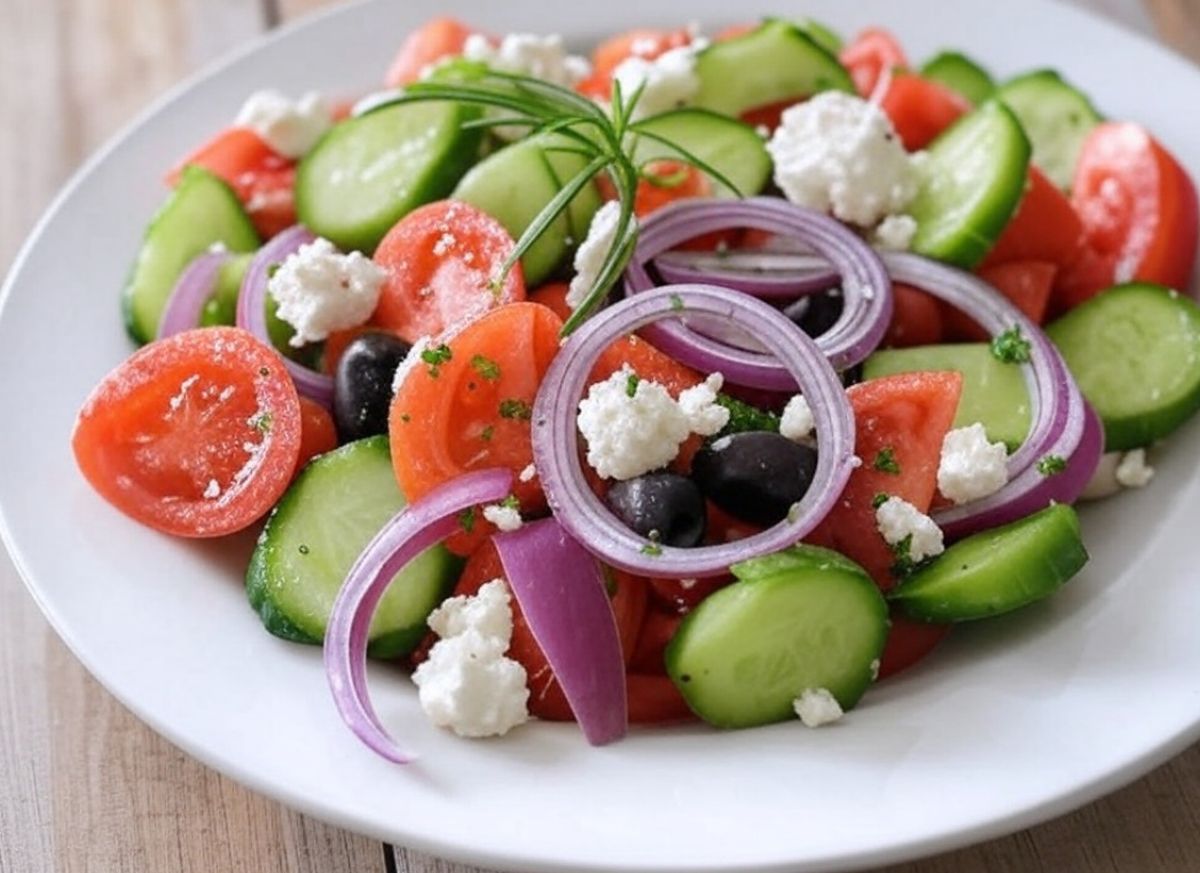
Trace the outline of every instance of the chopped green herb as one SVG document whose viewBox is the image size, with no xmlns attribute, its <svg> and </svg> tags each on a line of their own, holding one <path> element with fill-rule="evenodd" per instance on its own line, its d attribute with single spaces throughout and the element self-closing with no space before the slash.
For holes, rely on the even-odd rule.
<svg viewBox="0 0 1200 873">
<path fill-rule="evenodd" d="M 662 555 L 662 546 L 655 542 L 648 542 L 641 547 L 640 552 L 648 556 L 656 557 Z"/>
<path fill-rule="evenodd" d="M 531 417 L 532 409 L 529 403 L 520 399 L 505 399 L 500 402 L 499 407 L 499 413 L 502 418 L 520 420 L 529 420 Z"/>
<path fill-rule="evenodd" d="M 494 430 L 493 425 L 486 425 L 480 433 L 480 439 L 488 443 L 493 438 Z"/>
<path fill-rule="evenodd" d="M 732 434 L 753 431 L 779 432 L 779 416 L 771 412 L 765 411 L 726 394 L 718 393 L 715 403 L 730 411 L 728 423 L 713 439 L 717 439 Z"/>
<path fill-rule="evenodd" d="M 684 301 L 680 295 L 676 293 L 672 293 L 669 297 L 672 310 L 677 311 L 682 311 L 685 307 Z"/>
<path fill-rule="evenodd" d="M 476 519 L 476 512 L 475 507 L 469 507 L 458 514 L 458 520 L 459 525 L 463 531 L 469 534 L 472 533 Z"/>
<path fill-rule="evenodd" d="M 472 368 L 483 378 L 488 381 L 495 381 L 499 379 L 501 375 L 501 371 L 499 365 L 495 361 L 480 354 L 475 354 L 470 361 Z"/>
<path fill-rule="evenodd" d="M 422 351 L 420 356 L 422 361 L 427 364 L 428 371 L 431 378 L 437 378 L 440 373 L 440 365 L 452 360 L 452 350 L 444 343 L 437 346 L 428 348 Z"/>
<path fill-rule="evenodd" d="M 1037 462 L 1037 471 L 1044 476 L 1050 476 L 1058 474 L 1062 472 L 1066 469 L 1067 463 L 1063 457 L 1056 455 L 1047 455 Z"/>
<path fill-rule="evenodd" d="M 899 475 L 901 472 L 901 468 L 895 457 L 894 448 L 890 446 L 885 446 L 877 453 L 873 463 L 873 468 L 878 471 L 893 475 Z"/>
<path fill-rule="evenodd" d="M 625 392 L 628 397 L 632 398 L 636 396 L 638 386 L 641 380 L 639 376 L 635 373 L 630 373 L 627 378 Z"/>
<path fill-rule="evenodd" d="M 872 499 L 872 506 L 874 509 L 878 509 L 891 498 L 889 494 L 882 492 L 877 492 Z"/>
<path fill-rule="evenodd" d="M 520 509 L 520 502 L 518 497 L 514 494 L 510 494 L 501 501 L 499 505 L 503 508 L 510 509 Z"/>
<path fill-rule="evenodd" d="M 270 432 L 273 424 L 273 417 L 269 412 L 263 411 L 251 418 L 249 424 L 261 433 L 266 434 Z"/>
<path fill-rule="evenodd" d="M 1031 343 L 1023 337 L 1019 326 L 1014 326 L 993 338 L 990 345 L 993 356 L 1004 363 L 1016 364 L 1029 362 L 1031 355 Z"/>
<path fill-rule="evenodd" d="M 276 262 L 268 265 L 266 272 L 268 279 L 273 278 L 278 272 L 282 266 L 282 263 Z"/>
</svg>

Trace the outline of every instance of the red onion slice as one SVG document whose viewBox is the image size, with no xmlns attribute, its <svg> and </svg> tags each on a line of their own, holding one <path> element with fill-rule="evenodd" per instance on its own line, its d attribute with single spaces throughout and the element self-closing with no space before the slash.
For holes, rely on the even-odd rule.
<svg viewBox="0 0 1200 873">
<path fill-rule="evenodd" d="M 157 338 L 162 339 L 197 327 L 205 305 L 215 290 L 221 268 L 229 259 L 229 253 L 222 251 L 206 251 L 190 262 L 178 279 L 167 302 L 160 321 Z"/>
<path fill-rule="evenodd" d="M 266 297 L 272 265 L 280 264 L 304 245 L 315 240 L 315 235 L 302 225 L 295 225 L 272 238 L 257 252 L 249 265 L 240 289 L 237 310 L 237 325 L 249 331 L 261 340 L 270 344 L 266 318 Z M 282 355 L 286 367 L 300 393 L 328 408 L 333 405 L 333 380 L 330 376 L 310 369 Z"/>
<path fill-rule="evenodd" d="M 842 492 L 854 466 L 854 420 L 840 380 L 814 341 L 769 305 L 730 289 L 700 285 L 677 285 L 637 294 L 597 313 L 570 336 L 549 367 L 533 406 L 533 446 L 535 463 L 550 504 L 560 524 L 589 551 L 609 565 L 640 575 L 661 578 L 695 578 L 721 574 L 733 563 L 789 547 L 804 537 L 823 519 Z M 576 409 L 596 359 L 614 340 L 660 321 L 692 315 L 722 318 L 753 335 L 776 356 L 791 385 L 799 384 L 813 411 L 820 448 L 811 487 L 787 518 L 762 533 L 731 543 L 693 548 L 679 548 L 651 543 L 628 528 L 592 492 L 582 469 L 576 425 Z M 736 376 L 721 371 L 732 382 Z"/>
<path fill-rule="evenodd" d="M 524 524 L 519 530 L 493 536 L 507 581 L 536 640 L 544 653 L 588 742 L 599 746 L 620 739 L 627 731 L 628 717 L 624 663 L 619 635 L 601 566 L 553 517 Z"/>
<path fill-rule="evenodd" d="M 324 641 L 324 665 L 336 707 L 346 724 L 368 747 L 386 759 L 398 763 L 407 763 L 413 758 L 400 749 L 380 721 L 370 701 L 366 675 L 366 651 L 371 622 L 380 601 L 395 575 L 419 554 L 459 530 L 458 514 L 469 508 L 502 500 L 512 489 L 512 473 L 505 469 L 493 469 L 465 474 L 440 487 L 398 513 L 373 538 L 351 568 L 333 606 Z"/>
<path fill-rule="evenodd" d="M 800 296 L 828 290 L 838 284 L 839 275 L 823 257 L 809 255 L 793 255 L 788 258 L 786 271 L 777 271 L 778 257 L 760 252 L 731 251 L 721 254 L 669 251 L 654 259 L 653 265 L 666 284 L 711 284 L 731 288 L 765 300 L 791 301 Z"/>
</svg>

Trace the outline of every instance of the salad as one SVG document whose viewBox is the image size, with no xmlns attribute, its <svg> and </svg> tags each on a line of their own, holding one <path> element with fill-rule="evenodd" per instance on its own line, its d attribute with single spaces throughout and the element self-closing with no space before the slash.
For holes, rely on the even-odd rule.
<svg viewBox="0 0 1200 873">
<path fill-rule="evenodd" d="M 333 700 L 350 729 L 386 759 L 409 760 L 373 711 L 365 681 L 368 656 L 410 667 L 424 713 L 464 737 L 501 736 L 531 718 L 576 721 L 591 744 L 616 741 L 634 725 L 700 720 L 725 729 L 798 719 L 811 728 L 842 718 L 872 686 L 926 658 L 956 623 L 1000 615 L 1052 595 L 1088 562 L 1075 502 L 1145 486 L 1155 474 L 1147 456 L 1200 409 L 1200 308 L 1188 297 L 1197 250 L 1197 191 L 1177 159 L 1137 123 L 1107 119 L 1078 87 L 1046 69 L 998 83 L 975 61 L 949 50 L 915 67 L 890 33 L 868 28 L 848 42 L 817 21 L 772 19 L 703 36 L 696 27 L 625 32 L 576 57 L 558 36 L 491 35 L 442 17 L 407 36 L 377 93 L 340 106 L 314 94 L 253 93 L 227 128 L 166 173 L 171 190 L 146 232 L 121 300 L 129 335 L 141 347 L 99 384 L 81 408 L 72 441 L 80 471 L 102 497 L 138 522 L 175 537 L 212 538 L 262 528 L 245 575 L 249 603 L 268 632 L 295 643 L 322 645 Z"/>
</svg>

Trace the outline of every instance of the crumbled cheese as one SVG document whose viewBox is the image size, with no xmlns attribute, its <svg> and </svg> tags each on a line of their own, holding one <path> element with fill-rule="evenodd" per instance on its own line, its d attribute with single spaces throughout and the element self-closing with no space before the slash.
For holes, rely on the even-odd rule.
<svg viewBox="0 0 1200 873">
<path fill-rule="evenodd" d="M 806 442 L 812 435 L 815 427 L 815 423 L 812 411 L 806 399 L 801 395 L 797 394 L 792 397 L 785 406 L 779 422 L 779 431 L 781 435 L 790 440 L 797 442 Z"/>
<path fill-rule="evenodd" d="M 825 688 L 805 689 L 793 702 L 795 712 L 805 726 L 811 728 L 819 727 L 839 720 L 844 713 L 836 698 Z"/>
<path fill-rule="evenodd" d="M 473 34 L 466 39 L 463 48 L 463 58 L 480 62 L 499 72 L 536 78 L 567 88 L 572 88 L 591 74 L 591 64 L 584 58 L 568 54 L 562 36 L 557 34 L 542 36 L 531 34 L 509 34 L 496 46 L 487 37 L 479 34 Z"/>
<path fill-rule="evenodd" d="M 643 89 L 632 114 L 632 119 L 636 120 L 686 106 L 691 103 L 699 92 L 701 84 L 696 68 L 697 53 L 707 45 L 706 40 L 699 40 L 688 45 L 671 49 L 651 60 L 635 54 L 622 61 L 613 71 L 612 80 L 620 83 L 622 94 L 626 100 L 639 88 Z"/>
<path fill-rule="evenodd" d="M 575 275 L 571 280 L 566 298 L 567 305 L 574 309 L 582 304 L 598 277 L 608 253 L 615 241 L 620 215 L 620 204 L 616 201 L 610 201 L 600 208 L 592 218 L 587 235 L 576 251 L 573 264 Z"/>
<path fill-rule="evenodd" d="M 881 666 L 881 660 L 877 657 L 869 665 L 871 680 L 873 681 L 878 678 Z"/>
<path fill-rule="evenodd" d="M 397 368 L 392 380 L 392 394 L 396 394 L 411 371 L 422 362 L 422 355 L 430 346 L 431 338 L 427 335 L 419 338 L 412 346 Z"/>
<path fill-rule="evenodd" d="M 447 232 L 441 235 L 435 244 L 432 251 L 435 256 L 442 257 L 452 250 L 457 243 L 457 239 L 451 233 Z"/>
<path fill-rule="evenodd" d="M 587 461 L 601 477 L 625 480 L 662 467 L 675 458 L 679 447 L 691 433 L 687 417 L 665 387 L 650 380 L 638 380 L 631 397 L 629 387 L 636 375 L 627 365 L 607 379 L 592 385 L 586 397 L 579 402 L 577 424 L 587 444 Z"/>
<path fill-rule="evenodd" d="M 305 93 L 298 101 L 293 102 L 277 90 L 263 90 L 254 93 L 247 99 L 236 118 L 235 125 L 253 130 L 275 151 L 288 158 L 296 159 L 305 155 L 333 124 L 332 113 L 320 95 L 314 92 Z"/>
<path fill-rule="evenodd" d="M 917 194 L 919 183 L 914 164 L 896 135 L 889 119 L 879 108 L 856 96 L 829 90 L 786 110 L 767 147 L 775 163 L 774 179 L 789 201 L 831 214 L 844 221 L 870 228 L 890 215 L 903 213 Z"/>
<path fill-rule="evenodd" d="M 903 214 L 887 216 L 874 230 L 872 236 L 873 245 L 881 250 L 901 252 L 909 250 L 918 228 L 917 222 L 911 215 Z"/>
<path fill-rule="evenodd" d="M 878 530 L 888 544 L 895 546 L 910 538 L 908 556 L 914 563 L 939 554 L 944 550 L 942 531 L 933 520 L 905 500 L 892 496 L 876 509 L 876 522 Z"/>
<path fill-rule="evenodd" d="M 729 421 L 730 411 L 716 403 L 718 393 L 723 385 L 723 374 L 713 373 L 702 383 L 682 391 L 679 395 L 677 403 L 687 420 L 690 432 L 704 436 L 712 436 L 724 428 Z"/>
<path fill-rule="evenodd" d="M 1008 481 L 1006 446 L 1001 442 L 989 442 L 985 429 L 980 422 L 950 431 L 944 436 L 937 478 L 938 488 L 942 495 L 958 505 L 986 497 L 1000 490 Z"/>
<path fill-rule="evenodd" d="M 530 482 L 536 477 L 537 473 L 536 467 L 532 462 L 519 472 L 518 479 L 521 482 Z"/>
<path fill-rule="evenodd" d="M 429 626 L 441 637 L 412 677 L 419 690 L 419 701 L 426 714 L 435 725 L 449 728 L 464 738 L 500 735 L 528 720 L 526 673 L 521 665 L 505 655 L 511 639 L 513 624 L 510 595 L 503 579 L 495 579 L 482 586 L 476 595 L 448 598 L 428 619 Z"/>
<path fill-rule="evenodd" d="M 1140 488 L 1148 484 L 1155 474 L 1154 469 L 1146 463 L 1146 455 L 1145 450 L 1139 448 L 1125 453 L 1115 469 L 1115 479 L 1124 488 Z"/>
<path fill-rule="evenodd" d="M 367 321 L 376 307 L 386 272 L 361 253 L 340 254 L 325 238 L 318 238 L 291 255 L 280 265 L 268 282 L 268 291 L 278 304 L 277 316 L 296 330 L 289 344 L 297 347 L 327 338 L 330 332 L 355 327 Z"/>
<path fill-rule="evenodd" d="M 215 499 L 219 497 L 221 493 L 221 488 L 219 482 L 214 479 L 210 479 L 203 493 L 203 497 L 206 499 Z"/>
<path fill-rule="evenodd" d="M 519 511 L 516 507 L 506 506 L 498 504 L 494 504 L 483 507 L 483 518 L 502 532 L 511 532 L 522 528 L 523 521 Z"/>
</svg>

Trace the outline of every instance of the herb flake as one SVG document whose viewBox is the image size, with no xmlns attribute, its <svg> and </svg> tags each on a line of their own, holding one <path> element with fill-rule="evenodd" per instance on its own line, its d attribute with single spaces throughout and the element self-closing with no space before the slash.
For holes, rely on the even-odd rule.
<svg viewBox="0 0 1200 873">
<path fill-rule="evenodd" d="M 625 393 L 627 397 L 634 398 L 637 392 L 638 386 L 641 380 L 639 376 L 635 373 L 629 373 L 626 380 Z"/>
<path fill-rule="evenodd" d="M 499 415 L 503 418 L 511 420 L 530 420 L 532 413 L 532 409 L 529 403 L 523 400 L 514 398 L 510 398 L 501 401 L 499 405 Z"/>
<path fill-rule="evenodd" d="M 481 377 L 487 381 L 496 381 L 501 377 L 501 372 L 499 364 L 493 360 L 481 354 L 475 354 L 470 361 L 470 365 Z"/>
<path fill-rule="evenodd" d="M 1036 467 L 1038 472 L 1042 475 L 1048 477 L 1061 473 L 1066 469 L 1067 463 L 1063 457 L 1058 455 L 1047 455 L 1038 461 Z"/>
<path fill-rule="evenodd" d="M 457 518 L 460 527 L 465 533 L 469 534 L 473 532 L 476 520 L 476 509 L 472 506 L 460 512 Z"/>
<path fill-rule="evenodd" d="M 993 356 L 1002 363 L 1015 364 L 1028 363 L 1031 358 L 1031 344 L 1029 340 L 1023 337 L 1019 326 L 1014 326 L 994 337 L 989 345 Z"/>
<path fill-rule="evenodd" d="M 452 351 L 449 346 L 443 343 L 433 347 L 422 350 L 420 355 L 421 359 L 427 366 L 428 372 L 431 378 L 437 378 L 440 373 L 440 366 L 448 362 L 452 359 Z"/>
<path fill-rule="evenodd" d="M 872 465 L 875 470 L 891 475 L 898 475 L 902 472 L 899 464 L 895 457 L 895 452 L 893 446 L 885 446 L 880 449 L 876 455 Z"/>
</svg>

